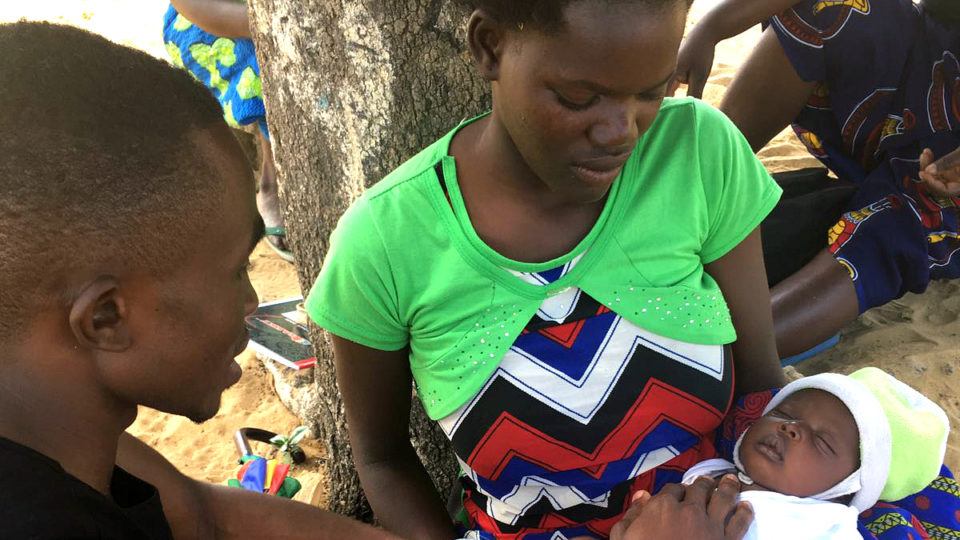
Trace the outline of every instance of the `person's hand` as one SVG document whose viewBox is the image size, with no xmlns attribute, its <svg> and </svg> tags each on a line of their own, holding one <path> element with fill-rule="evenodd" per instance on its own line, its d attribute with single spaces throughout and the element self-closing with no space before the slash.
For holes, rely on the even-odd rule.
<svg viewBox="0 0 960 540">
<path fill-rule="evenodd" d="M 667 94 L 671 96 L 675 94 L 679 84 L 687 84 L 687 95 L 700 98 L 712 68 L 717 41 L 710 36 L 710 30 L 701 22 L 692 29 L 684 39 L 678 53 L 677 69 L 673 79 L 668 85 Z"/>
<path fill-rule="evenodd" d="M 747 502 L 737 502 L 739 483 L 733 475 L 727 475 L 719 481 L 704 477 L 699 478 L 691 485 L 668 484 L 654 497 L 642 491 L 634 496 L 634 501 L 622 519 L 612 528 L 610 540 L 635 540 L 650 538 L 694 538 L 706 540 L 742 540 L 753 520 L 753 510 Z"/>
<path fill-rule="evenodd" d="M 935 156 L 929 148 L 925 148 L 920 155 L 920 169 L 919 176 L 931 193 L 944 197 L 960 197 L 960 149 L 954 150 L 934 162 Z"/>
</svg>

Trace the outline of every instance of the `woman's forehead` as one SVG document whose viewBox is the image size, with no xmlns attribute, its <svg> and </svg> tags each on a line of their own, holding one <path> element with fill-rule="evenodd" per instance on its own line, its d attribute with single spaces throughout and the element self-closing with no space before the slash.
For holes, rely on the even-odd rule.
<svg viewBox="0 0 960 540">
<path fill-rule="evenodd" d="M 660 16 L 650 16 L 651 10 L 631 5 L 632 9 L 622 9 L 627 13 L 600 11 L 580 12 L 575 4 L 567 8 L 572 12 L 567 25 L 555 32 L 519 30 L 512 32 L 512 37 L 520 41 L 518 50 L 528 58 L 530 64 L 546 78 L 560 78 L 570 81 L 590 81 L 600 85 L 623 87 L 633 93 L 642 91 L 669 77 L 673 70 L 678 47 L 682 37 L 685 10 L 658 10 Z"/>
</svg>

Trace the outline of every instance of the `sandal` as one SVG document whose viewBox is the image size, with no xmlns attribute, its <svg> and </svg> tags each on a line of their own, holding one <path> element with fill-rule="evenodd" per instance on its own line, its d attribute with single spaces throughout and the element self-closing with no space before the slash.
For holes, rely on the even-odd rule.
<svg viewBox="0 0 960 540">
<path fill-rule="evenodd" d="M 264 233 L 267 245 L 280 257 L 287 262 L 294 263 L 295 259 L 292 252 L 283 248 L 272 240 L 271 237 L 275 237 L 282 241 L 286 236 L 286 231 L 284 226 L 272 226 L 270 227 L 265 227 Z"/>
</svg>

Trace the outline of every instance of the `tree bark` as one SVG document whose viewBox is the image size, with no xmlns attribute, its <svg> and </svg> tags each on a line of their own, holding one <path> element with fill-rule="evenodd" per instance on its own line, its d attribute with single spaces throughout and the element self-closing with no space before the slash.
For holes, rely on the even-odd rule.
<svg viewBox="0 0 960 540">
<path fill-rule="evenodd" d="M 328 238 L 341 214 L 360 193 L 462 120 L 490 108 L 486 84 L 477 76 L 461 39 L 466 15 L 448 0 L 251 0 L 251 28 L 262 72 L 264 94 L 290 245 L 298 261 L 298 274 L 302 290 L 308 291 L 319 271 L 328 246 Z M 314 327 L 310 333 L 320 363 L 311 373 L 295 375 L 286 374 L 276 381 L 289 406 L 327 447 L 329 510 L 360 518 L 371 517 L 352 463 L 342 402 L 336 387 L 331 347 L 324 334 Z M 416 400 L 411 416 L 411 438 L 441 494 L 447 495 L 458 470 L 445 437 Z"/>
</svg>

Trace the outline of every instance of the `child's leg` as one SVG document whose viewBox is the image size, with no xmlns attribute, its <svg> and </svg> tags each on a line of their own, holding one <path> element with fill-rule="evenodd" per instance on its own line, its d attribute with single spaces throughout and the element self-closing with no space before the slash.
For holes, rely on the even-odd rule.
<svg viewBox="0 0 960 540">
<path fill-rule="evenodd" d="M 280 210 L 278 195 L 278 187 L 271 145 L 262 132 L 258 131 L 258 135 L 261 151 L 261 167 L 257 202 L 260 213 L 267 227 L 283 224 L 282 214 Z"/>
<path fill-rule="evenodd" d="M 267 239 L 275 248 L 288 253 L 289 249 L 285 239 L 285 234 L 278 231 L 283 231 L 284 221 L 278 193 L 278 183 L 271 145 L 262 130 L 257 130 L 261 151 L 261 169 L 257 199 L 257 207 L 267 229 Z"/>
<path fill-rule="evenodd" d="M 958 222 L 955 200 L 932 198 L 916 180 L 918 160 L 899 157 L 883 163 L 864 180 L 839 221 L 828 233 L 828 246 L 812 262 L 773 288 L 771 297 L 780 356 L 796 354 L 831 336 L 863 311 L 884 304 L 909 292 L 923 292 L 931 279 L 960 277 L 960 244 L 957 240 Z M 946 135 L 941 144 L 954 149 L 959 142 Z M 910 149 L 901 151 L 904 156 L 920 153 Z"/>
<path fill-rule="evenodd" d="M 823 250 L 810 262 L 771 290 L 772 307 L 778 351 L 782 358 L 800 353 L 827 339 L 849 322 L 855 319 L 859 313 L 856 293 L 848 273 L 827 250 Z M 807 102 L 816 83 L 802 81 L 781 47 L 779 40 L 772 28 L 766 28 L 759 43 L 732 82 L 721 104 L 721 108 L 741 130 L 754 150 L 759 150 L 795 119 Z"/>
</svg>

